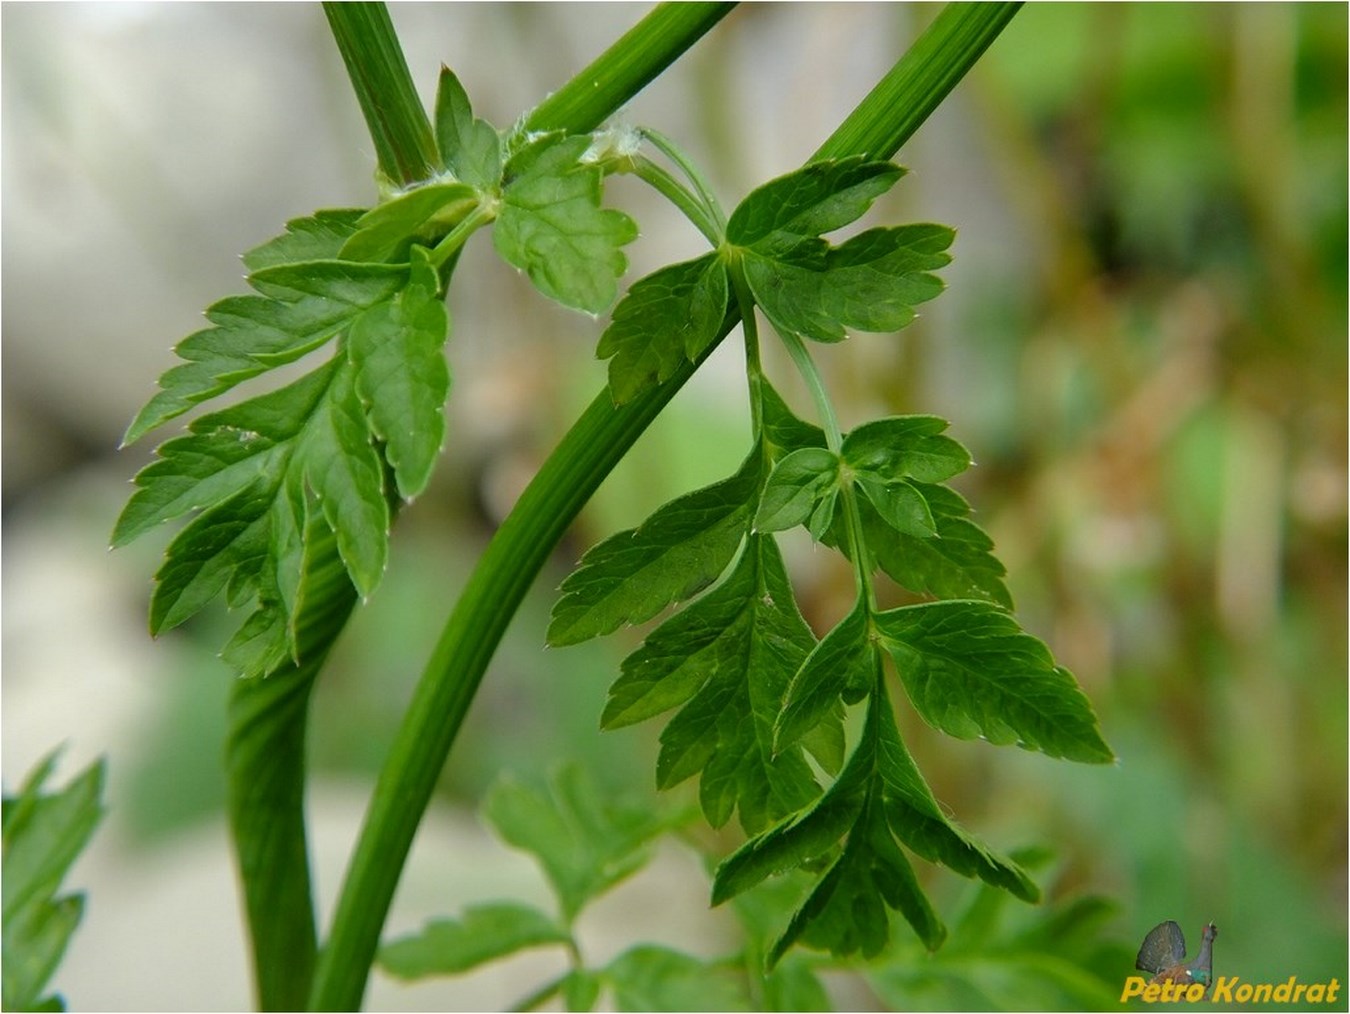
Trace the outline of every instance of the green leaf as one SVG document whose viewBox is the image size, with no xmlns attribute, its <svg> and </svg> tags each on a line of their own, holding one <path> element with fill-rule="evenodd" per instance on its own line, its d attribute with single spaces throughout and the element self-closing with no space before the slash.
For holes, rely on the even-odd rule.
<svg viewBox="0 0 1350 1014">
<path fill-rule="evenodd" d="M 366 208 L 319 210 L 311 216 L 288 221 L 283 234 L 257 247 L 243 255 L 242 259 L 248 271 L 255 272 L 268 267 L 283 264 L 337 259 L 342 246 L 357 228 L 357 223 L 366 212 Z"/>
<path fill-rule="evenodd" d="M 383 490 L 383 466 L 370 438 L 362 404 L 357 396 L 350 368 L 336 369 L 326 398 L 309 422 L 297 452 L 298 462 L 304 470 L 305 481 L 317 497 L 326 519 L 336 533 L 338 550 L 359 593 L 364 597 L 372 592 L 382 576 L 386 561 L 390 518 Z"/>
<path fill-rule="evenodd" d="M 1022 631 L 1012 617 L 986 602 L 950 601 L 904 607 L 876 615 L 875 623 L 916 709 L 930 725 L 959 738 L 982 736 L 994 744 L 1014 743 L 1053 756 L 1094 763 L 1110 762 L 1115 757 L 1102 739 L 1090 705 L 1068 671 L 1056 665 L 1045 644 Z"/>
<path fill-rule="evenodd" d="M 602 978 L 598 975 L 582 969 L 573 969 L 565 978 L 561 987 L 568 1012 L 587 1012 L 593 1010 L 603 984 Z"/>
<path fill-rule="evenodd" d="M 939 417 L 928 415 L 909 415 L 879 419 L 861 425 L 846 435 L 842 448 L 842 460 L 856 471 L 872 473 L 885 482 L 910 478 L 926 483 L 939 483 L 964 471 L 972 465 L 969 451 L 955 440 L 941 434 L 950 425 Z"/>
<path fill-rule="evenodd" d="M 380 948 L 378 960 L 383 970 L 396 978 L 410 980 L 439 975 L 456 975 L 525 949 L 551 944 L 567 944 L 571 938 L 553 919 L 531 907 L 513 902 L 496 902 L 466 908 L 459 920 L 444 919 L 429 921 L 421 932 L 394 940 Z"/>
<path fill-rule="evenodd" d="M 630 807 L 606 800 L 578 766 L 568 764 L 552 778 L 547 794 L 506 775 L 496 782 L 483 804 L 483 815 L 506 842 L 530 853 L 538 860 L 558 898 L 566 921 L 570 921 L 587 903 L 642 867 L 648 859 L 647 843 L 662 829 L 661 819 L 646 807 Z"/>
<path fill-rule="evenodd" d="M 243 381 L 298 358 L 333 339 L 363 311 L 389 298 L 407 283 L 407 266 L 318 261 L 301 264 L 279 264 L 254 271 L 248 282 L 265 295 L 229 297 L 212 305 L 205 313 L 214 326 L 190 335 L 174 349 L 185 362 L 170 369 L 160 379 L 161 390 L 144 406 L 127 431 L 123 444 L 128 444 L 200 402 L 225 392 Z"/>
<path fill-rule="evenodd" d="M 407 261 L 409 248 L 414 243 L 431 246 L 478 204 L 479 194 L 472 186 L 456 182 L 436 182 L 415 188 L 367 212 L 357 223 L 358 229 L 341 248 L 339 255 L 343 261 L 398 262 Z"/>
<path fill-rule="evenodd" d="M 623 673 L 613 688 L 603 721 L 612 726 L 632 721 L 684 701 L 683 706 L 663 731 L 657 765 L 657 786 L 667 788 L 700 773 L 700 803 L 709 822 L 719 828 L 738 810 L 741 824 L 751 834 L 810 803 L 819 789 L 798 747 L 774 755 L 771 731 L 789 681 L 815 642 L 797 609 L 778 549 L 769 537 L 751 535 L 736 567 L 720 585 L 661 625 L 625 663 Z"/>
<path fill-rule="evenodd" d="M 942 281 L 930 273 L 951 261 L 945 250 L 955 236 L 949 228 L 933 225 L 912 225 L 864 232 L 834 249 L 819 239 L 803 238 L 791 245 L 782 244 L 766 252 L 753 248 L 744 253 L 745 274 L 757 303 L 777 329 L 823 342 L 839 342 L 846 337 L 845 328 L 875 332 L 891 332 L 903 328 L 915 319 L 914 305 L 936 297 L 943 289 Z"/>
<path fill-rule="evenodd" d="M 805 448 L 825 448 L 827 442 L 823 431 L 818 427 L 802 420 L 796 416 L 766 379 L 761 379 L 760 386 L 762 425 L 762 437 L 775 461 L 779 460 L 789 452 Z"/>
<path fill-rule="evenodd" d="M 617 1009 L 629 1011 L 741 1011 L 750 1009 L 747 997 L 729 972 L 686 954 L 654 945 L 645 945 L 632 948 L 615 958 L 602 973 L 612 986 Z"/>
<path fill-rule="evenodd" d="M 874 647 L 871 641 L 866 603 L 860 601 L 850 613 L 820 641 L 791 681 L 775 724 L 775 746 L 779 751 L 795 743 L 833 715 L 841 696 L 851 701 L 859 700 L 870 688 L 873 679 Z"/>
<path fill-rule="evenodd" d="M 735 476 L 679 498 L 658 509 L 636 529 L 620 532 L 589 550 L 573 573 L 561 585 L 562 596 L 555 605 L 547 636 L 551 645 L 573 644 L 649 618 L 671 603 L 689 597 L 715 580 L 726 568 L 744 536 L 759 479 L 760 457 L 757 449 L 751 453 Z"/>
<path fill-rule="evenodd" d="M 41 993 L 57 967 L 83 911 L 83 895 L 55 896 L 72 864 L 87 844 L 103 814 L 101 798 L 105 772 L 102 760 L 89 767 L 58 792 L 44 793 L 44 785 L 56 763 L 54 753 L 43 759 L 31 772 L 17 795 L 3 795 L 3 860 L 0 875 L 0 892 L 3 896 L 3 960 L 0 964 L 0 991 L 4 1010 L 64 1010 L 60 997 L 43 997 Z"/>
<path fill-rule="evenodd" d="M 634 283 L 618 306 L 597 347 L 597 358 L 610 359 L 609 372 L 610 389 L 616 404 L 624 404 L 642 391 L 668 379 L 685 359 L 693 361 L 715 339 L 726 312 L 728 288 L 725 268 L 715 253 L 665 267 Z"/>
<path fill-rule="evenodd" d="M 913 869 L 893 838 L 880 808 L 871 797 L 864 806 L 859 820 L 850 831 L 846 848 L 798 911 L 768 956 L 772 966 L 797 939 L 841 957 L 861 951 L 865 958 L 873 958 L 885 948 L 890 935 L 885 905 L 901 912 L 930 951 L 939 948 L 947 932 L 918 884 Z"/>
<path fill-rule="evenodd" d="M 391 299 L 359 317 L 350 331 L 346 352 L 355 369 L 355 387 L 365 405 L 372 432 L 385 444 L 384 456 L 394 470 L 400 496 L 409 501 L 427 487 L 446 430 L 443 411 L 450 384 L 449 370 L 443 352 L 449 329 L 448 313 L 439 296 L 439 279 L 426 251 L 414 246 L 408 285 Z"/>
<path fill-rule="evenodd" d="M 887 820 L 896 837 L 915 853 L 932 862 L 941 864 L 964 876 L 975 877 L 1031 903 L 1040 899 L 1040 891 L 1017 863 L 992 851 L 947 817 L 903 744 L 889 703 L 884 696 L 874 697 L 869 707 L 870 735 L 875 744 L 877 772 L 883 784 L 883 796 Z"/>
<path fill-rule="evenodd" d="M 904 533 L 883 520 L 867 499 L 859 502 L 863 536 L 873 561 L 904 588 L 942 598 L 981 598 L 1010 609 L 1013 602 L 1003 580 L 1005 568 L 992 554 L 993 542 L 985 532 L 966 517 L 970 508 L 961 496 L 944 486 L 916 484 L 932 516 L 937 538 Z M 847 553 L 847 543 L 841 523 L 837 523 L 825 541 Z"/>
<path fill-rule="evenodd" d="M 468 96 L 455 74 L 448 67 L 442 66 L 438 86 L 435 114 L 437 143 L 442 162 L 458 180 L 480 189 L 494 189 L 500 182 L 503 168 L 501 140 L 496 130 L 485 121 L 474 117 Z"/>
<path fill-rule="evenodd" d="M 873 473 L 857 473 L 856 483 L 884 521 L 901 534 L 923 539 L 937 535 L 936 521 L 923 493 L 912 483 L 906 480 L 887 483 L 878 479 Z"/>
<path fill-rule="evenodd" d="M 754 524 L 757 531 L 770 532 L 788 529 L 811 520 L 813 531 L 817 525 L 817 514 L 823 519 L 823 532 L 832 520 L 839 487 L 839 459 L 831 452 L 822 448 L 801 448 L 785 455 L 774 467 L 762 493 Z"/>
<path fill-rule="evenodd" d="M 587 136 L 554 138 L 530 145 L 514 156 L 508 165 L 500 212 L 493 231 L 494 244 L 503 258 L 526 273 L 543 294 L 567 306 L 597 314 L 606 310 L 616 299 L 619 278 L 627 268 L 627 260 L 620 248 L 637 237 L 637 225 L 621 211 L 601 208 L 602 169 L 579 161 L 591 143 Z"/>
<path fill-rule="evenodd" d="M 775 239 L 778 232 L 793 236 L 817 236 L 837 229 L 859 218 L 877 197 L 892 187 L 906 171 L 893 163 L 852 157 L 843 159 L 814 162 L 756 188 L 737 207 L 728 222 L 727 239 L 736 246 L 748 247 Z"/>
</svg>

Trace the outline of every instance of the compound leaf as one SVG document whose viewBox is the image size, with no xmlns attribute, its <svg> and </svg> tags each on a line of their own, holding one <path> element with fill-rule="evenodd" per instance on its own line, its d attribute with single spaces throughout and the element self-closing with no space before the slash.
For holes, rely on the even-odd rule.
<svg viewBox="0 0 1350 1014">
<path fill-rule="evenodd" d="M 466 908 L 459 919 L 430 920 L 419 933 L 399 938 L 380 947 L 378 961 L 383 970 L 398 979 L 411 980 L 438 975 L 456 975 L 528 948 L 569 942 L 570 937 L 552 918 L 532 907 L 515 902 L 495 902 Z"/>
<path fill-rule="evenodd" d="M 1055 665 L 1047 646 L 1021 629 L 1010 615 L 986 602 L 946 601 L 899 608 L 876 615 L 875 624 L 916 709 L 930 725 L 961 739 L 981 736 L 995 744 L 1013 743 L 1057 757 L 1099 764 L 1113 760 L 1113 754 L 1103 741 L 1089 703 L 1068 671 Z"/>
<path fill-rule="evenodd" d="M 685 599 L 714 581 L 729 564 L 745 532 L 759 479 L 759 455 L 756 449 L 735 476 L 672 501 L 657 510 L 636 529 L 621 532 L 590 549 L 561 587 L 563 595 L 555 605 L 547 635 L 550 645 L 573 644 L 649 618 L 674 601 Z"/>
<path fill-rule="evenodd" d="M 685 359 L 694 361 L 715 338 L 726 311 L 728 292 L 726 269 L 714 253 L 665 267 L 634 283 L 615 309 L 611 322 L 600 339 L 596 357 L 609 360 L 610 391 L 616 404 L 623 404 L 645 389 L 668 379 Z"/>
<path fill-rule="evenodd" d="M 769 536 L 751 535 L 736 567 L 720 585 L 659 627 L 627 663 L 623 677 L 611 693 L 611 709 L 643 714 L 644 694 L 660 695 L 659 702 L 689 698 L 663 731 L 657 765 L 658 787 L 667 788 L 700 773 L 700 803 L 709 822 L 719 828 L 738 810 L 742 826 L 750 835 L 809 804 L 819 790 L 799 747 L 774 754 L 772 729 L 788 683 L 809 653 L 815 641 L 797 609 L 778 549 Z M 658 684 L 671 679 L 670 691 Z"/>
<path fill-rule="evenodd" d="M 618 279 L 628 267 L 621 247 L 637 237 L 637 226 L 621 211 L 601 208 L 602 168 L 580 161 L 590 144 L 588 136 L 545 138 L 517 153 L 508 165 L 500 212 L 493 231 L 494 243 L 502 258 L 526 273 L 543 294 L 567 306 L 597 314 L 606 310 L 616 300 Z"/>
</svg>

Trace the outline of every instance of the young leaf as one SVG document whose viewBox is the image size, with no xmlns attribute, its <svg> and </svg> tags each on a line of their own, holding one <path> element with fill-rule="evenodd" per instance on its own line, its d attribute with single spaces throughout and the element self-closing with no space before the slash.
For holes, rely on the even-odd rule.
<svg viewBox="0 0 1350 1014">
<path fill-rule="evenodd" d="M 898 331 L 915 319 L 914 305 L 939 295 L 943 284 L 932 272 L 951 261 L 945 251 L 955 236 L 949 228 L 931 225 L 913 225 L 894 228 L 869 230 L 833 249 L 820 239 L 802 238 L 790 245 L 781 243 L 766 251 L 753 247 L 744 252 L 745 274 L 757 303 L 777 329 L 823 342 L 839 342 L 846 337 L 845 328 L 875 332 Z"/>
<path fill-rule="evenodd" d="M 501 778 L 490 791 L 483 805 L 483 815 L 505 841 L 532 854 L 539 862 L 558 898 L 565 920 L 571 920 L 585 904 L 636 871 L 648 860 L 646 845 L 661 829 L 661 819 L 646 808 L 624 806 L 607 801 L 578 767 L 569 764 L 553 776 L 547 794 L 508 776 Z"/>
<path fill-rule="evenodd" d="M 942 482 L 966 470 L 971 464 L 970 452 L 955 440 L 942 434 L 949 424 L 939 417 L 928 415 L 909 415 L 879 419 L 862 425 L 845 435 L 842 450 L 842 459 L 856 471 L 872 473 L 887 482 L 910 478 L 926 483 Z"/>
<path fill-rule="evenodd" d="M 474 117 L 468 96 L 459 80 L 449 68 L 442 66 L 438 86 L 435 114 L 437 144 L 443 164 L 459 180 L 481 190 L 496 188 L 500 181 L 502 173 L 502 145 L 497 131 L 485 121 Z"/>
<path fill-rule="evenodd" d="M 936 523 L 932 511 L 921 491 L 912 483 L 904 479 L 889 483 L 879 480 L 875 473 L 856 473 L 856 484 L 876 510 L 877 514 L 900 534 L 922 539 L 927 539 L 937 534 Z"/>
<path fill-rule="evenodd" d="M 451 379 L 443 351 L 449 328 L 448 311 L 439 297 L 439 279 L 425 249 L 414 246 L 408 285 L 391 299 L 360 316 L 351 329 L 347 345 L 348 357 L 355 367 L 356 390 L 367 407 L 371 431 L 385 443 L 385 457 L 393 470 L 400 495 L 408 501 L 425 489 L 444 438 L 444 406 Z"/>
<path fill-rule="evenodd" d="M 714 338 L 727 310 L 728 286 L 725 268 L 714 253 L 663 268 L 634 283 L 619 304 L 597 347 L 597 358 L 610 359 L 609 372 L 610 389 L 616 405 L 626 403 L 643 390 L 668 379 L 686 358 L 693 362 Z"/>
<path fill-rule="evenodd" d="M 797 610 L 778 549 L 769 536 L 751 535 L 733 572 L 715 589 L 663 624 L 625 664 L 624 674 L 612 690 L 606 716 L 612 722 L 652 713 L 654 706 L 689 698 L 663 732 L 657 766 L 657 784 L 665 789 L 701 772 L 700 803 L 709 822 L 719 828 L 739 809 L 740 823 L 750 835 L 808 804 L 819 790 L 799 747 L 774 755 L 773 726 L 789 681 L 809 653 L 815 640 Z"/>
<path fill-rule="evenodd" d="M 803 448 L 788 453 L 776 464 L 765 485 L 754 521 L 756 531 L 770 532 L 788 529 L 814 518 L 818 512 L 823 515 L 825 529 L 832 519 L 839 486 L 839 459 L 831 452 L 822 448 Z"/>
<path fill-rule="evenodd" d="M 842 227 L 860 217 L 878 196 L 890 189 L 906 171 L 890 162 L 865 160 L 862 156 L 811 163 L 800 169 L 770 181 L 751 192 L 735 210 L 728 221 L 727 236 L 730 243 L 745 248 L 776 238 L 778 233 L 794 236 L 818 236 Z"/>
<path fill-rule="evenodd" d="M 603 976 L 612 986 L 617 1009 L 628 1011 L 691 1011 L 696 1010 L 741 1011 L 750 1009 L 748 999 L 736 981 L 724 970 L 686 954 L 654 945 L 633 947 L 617 957 L 604 969 Z"/>
<path fill-rule="evenodd" d="M 357 230 L 340 249 L 339 257 L 346 261 L 407 261 L 410 246 L 415 242 L 430 246 L 442 237 L 479 201 L 478 191 L 464 183 L 438 182 L 416 188 L 367 212 L 357 223 Z"/>
<path fill-rule="evenodd" d="M 187 362 L 169 369 L 160 379 L 161 390 L 144 406 L 128 430 L 123 442 L 128 444 L 200 402 L 227 391 L 239 383 L 318 348 L 344 330 L 358 314 L 396 294 L 407 282 L 406 266 L 319 261 L 301 265 L 281 264 L 254 271 L 248 282 L 265 295 L 229 297 L 210 306 L 206 316 L 216 326 L 194 333 L 176 346 L 176 354 Z"/>
<path fill-rule="evenodd" d="M 531 907 L 514 902 L 495 902 L 466 908 L 459 920 L 441 919 L 428 922 L 420 933 L 399 938 L 380 947 L 378 961 L 385 972 L 398 979 L 413 980 L 438 975 L 456 975 L 525 949 L 552 944 L 567 944 L 571 938 L 553 919 Z"/>
<path fill-rule="evenodd" d="M 5 1010 L 63 1010 L 65 1005 L 59 996 L 41 996 L 60 960 L 83 911 L 83 894 L 55 897 L 68 871 L 89 840 L 104 811 L 100 800 L 105 772 L 102 760 L 88 768 L 57 793 L 43 793 L 44 784 L 55 764 L 55 755 L 49 755 L 31 772 L 17 795 L 5 794 L 3 801 L 3 868 L 0 872 L 0 891 L 3 895 L 3 964 L 0 968 L 2 1005 Z"/>
<path fill-rule="evenodd" d="M 1101 737 L 1089 703 L 1068 671 L 1055 665 L 1046 645 L 1022 631 L 1008 614 L 984 602 L 947 601 L 900 608 L 876 615 L 875 623 L 916 709 L 930 725 L 959 738 L 982 736 L 994 744 L 1013 743 L 1057 757 L 1093 763 L 1111 762 L 1114 756 Z"/>
<path fill-rule="evenodd" d="M 661 507 L 636 529 L 620 532 L 589 550 L 573 573 L 561 585 L 562 596 L 555 605 L 547 636 L 551 645 L 574 644 L 617 629 L 620 625 L 643 622 L 671 603 L 692 595 L 715 580 L 727 568 L 744 534 L 759 481 L 759 453 L 755 449 L 735 476 L 677 499 Z"/>
<path fill-rule="evenodd" d="M 620 248 L 637 237 L 636 223 L 620 211 L 601 208 L 602 169 L 579 161 L 591 142 L 587 136 L 550 139 L 526 147 L 509 162 L 500 213 L 493 230 L 494 245 L 505 260 L 524 271 L 543 294 L 569 307 L 599 314 L 613 303 L 617 293 L 617 281 L 627 268 L 627 260 Z"/>
</svg>

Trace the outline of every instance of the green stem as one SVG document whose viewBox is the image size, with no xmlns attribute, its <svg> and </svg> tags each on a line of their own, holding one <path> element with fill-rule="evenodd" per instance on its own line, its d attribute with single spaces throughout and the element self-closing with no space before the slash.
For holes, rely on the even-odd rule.
<svg viewBox="0 0 1350 1014">
<path fill-rule="evenodd" d="M 848 118 L 816 152 L 812 160 L 860 155 L 884 159 L 892 157 L 951 91 L 1016 14 L 1022 3 L 948 3 L 890 72 L 872 90 L 860 105 L 885 114 Z"/>
<path fill-rule="evenodd" d="M 839 496 L 844 518 L 849 557 L 853 563 L 858 594 L 872 613 L 877 611 L 875 591 L 871 577 L 872 571 L 866 543 L 862 533 L 861 518 L 852 477 L 841 459 Z M 801 338 L 795 334 L 780 331 L 779 334 L 790 356 L 810 391 L 825 432 L 828 448 L 837 456 L 842 456 L 842 432 L 822 377 Z"/>
<path fill-rule="evenodd" d="M 664 3 L 657 6 L 634 27 L 606 50 L 604 54 L 537 106 L 527 119 L 526 126 L 530 131 L 564 128 L 577 134 L 591 131 L 636 94 L 732 10 L 735 3 L 693 3 Z"/>
<path fill-rule="evenodd" d="M 323 7 L 374 142 L 381 173 L 401 187 L 431 178 L 440 165 L 433 129 L 418 96 L 389 15 L 384 3 L 324 2 Z"/>
<path fill-rule="evenodd" d="M 645 127 L 640 129 L 641 134 L 681 169 L 695 188 L 704 206 L 713 219 L 719 238 L 714 244 L 720 243 L 720 238 L 725 236 L 726 219 L 719 202 L 705 178 L 698 168 L 673 141 L 654 129 Z"/>
<path fill-rule="evenodd" d="M 439 272 L 445 265 L 463 246 L 469 237 L 478 229 L 494 220 L 496 216 L 495 208 L 480 204 L 453 227 L 447 235 L 439 241 L 431 253 L 431 260 Z"/>
<path fill-rule="evenodd" d="M 763 412 L 762 395 L 763 373 L 754 300 L 738 253 L 733 253 L 727 266 L 737 309 L 741 320 L 744 339 L 748 389 L 751 411 L 752 433 L 757 439 L 763 432 Z M 771 464 L 767 446 L 764 450 L 765 465 Z"/>
<path fill-rule="evenodd" d="M 643 156 L 637 156 L 631 160 L 631 172 L 662 194 L 686 216 L 715 248 L 722 242 L 722 236 L 713 218 L 701 202 L 665 169 Z"/>
<path fill-rule="evenodd" d="M 685 363 L 668 382 L 616 409 L 607 390 L 601 392 L 550 456 L 494 536 L 462 592 L 416 690 L 379 779 L 334 915 L 332 935 L 321 955 L 310 1000 L 312 1009 L 354 1010 L 360 1002 L 383 922 L 416 828 L 487 665 L 514 612 L 556 544 L 589 497 L 674 394 L 692 375 L 696 366 Z M 857 152 L 888 158 L 923 120 L 909 108 L 899 111 L 906 125 L 902 132 L 890 126 L 897 113 L 890 96 L 875 89 L 821 148 L 827 158 L 849 155 L 852 138 L 869 144 Z M 625 78 L 644 83 L 660 70 L 640 74 L 629 69 L 625 53 L 617 55 L 614 75 L 595 73 L 596 65 L 537 109 L 528 122 L 532 129 L 563 126 L 588 130 L 606 116 L 583 101 L 592 88 L 607 95 L 606 83 L 623 68 Z M 964 17 L 965 31 L 940 32 L 939 43 L 926 46 L 922 59 L 956 63 L 963 73 L 974 61 L 964 48 L 976 44 L 981 52 L 1012 14 L 997 6 L 974 5 L 974 18 L 998 25 L 992 32 L 976 32 Z M 630 39 L 644 25 L 663 22 L 681 12 L 709 14 L 697 5 L 658 8 L 620 42 Z M 959 75 L 918 76 L 945 95 Z M 941 95 L 919 94 L 913 100 L 924 115 L 938 104 Z M 724 338 L 740 317 L 733 309 L 719 334 Z M 945 9 L 924 38 L 950 19 Z M 562 109 L 577 117 L 573 123 L 557 122 Z M 891 147 L 876 147 L 876 136 L 892 137 Z M 703 31 L 725 12 L 719 7 L 716 17 L 704 17 Z M 644 41 L 642 51 L 656 52 L 652 39 Z M 688 45 L 698 36 L 674 35 Z M 898 69 L 915 59 L 907 53 Z"/>
<path fill-rule="evenodd" d="M 310 1009 L 353 1010 L 359 1007 L 385 917 L 413 836 L 481 676 L 518 604 L 562 534 L 593 491 L 694 369 L 687 364 L 667 388 L 616 413 L 608 391 L 602 392 L 565 439 L 505 521 L 480 560 L 419 683 L 378 783 L 333 916 L 331 935 L 319 957 L 309 1001 Z M 659 5 L 568 84 L 535 109 L 527 121 L 530 129 L 588 131 L 614 112 L 715 25 L 734 5 L 721 2 Z M 558 504 L 550 482 L 575 493 Z M 605 452 L 599 460 L 589 460 L 587 450 Z M 365 76 L 353 73 L 359 95 Z M 573 481 L 571 473 L 594 477 Z M 498 602 L 501 611 L 481 606 Z"/>
</svg>

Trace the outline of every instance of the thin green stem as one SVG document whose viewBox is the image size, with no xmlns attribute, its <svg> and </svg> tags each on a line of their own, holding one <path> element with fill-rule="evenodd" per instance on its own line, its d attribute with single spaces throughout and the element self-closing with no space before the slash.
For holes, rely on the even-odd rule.
<svg viewBox="0 0 1350 1014">
<path fill-rule="evenodd" d="M 601 392 L 550 456 L 490 542 L 458 600 L 413 697 L 380 776 L 334 915 L 333 932 L 321 955 L 310 1000 L 311 1009 L 355 1009 L 360 1002 L 383 922 L 416 828 L 487 665 L 514 612 L 556 544 L 588 498 L 692 373 L 696 367 L 686 363 L 664 384 L 615 409 L 608 389 Z M 915 95 L 916 110 L 897 111 L 886 94 L 873 90 L 822 149 L 826 158 L 858 153 L 889 157 L 940 100 L 940 95 Z M 592 91 L 615 98 L 609 87 L 624 59 L 620 56 L 614 74 L 595 74 L 595 66 L 534 111 L 528 122 L 532 130 L 566 126 L 576 130 L 590 129 L 623 100 L 614 101 L 605 112 L 584 101 Z M 923 60 L 953 61 L 964 70 L 974 62 L 963 49 L 977 42 L 981 52 L 998 29 L 986 38 L 976 32 L 948 33 L 924 51 Z M 683 12 L 703 19 L 699 33 L 667 35 L 677 49 L 688 46 L 726 11 L 693 4 L 658 9 L 638 26 L 660 23 Z M 650 73 L 624 72 L 624 79 L 645 83 L 677 55 L 670 51 Z M 1000 7 L 974 6 L 1000 29 L 1007 20 Z M 956 79 L 942 74 L 932 84 L 945 95 Z M 733 307 L 719 334 L 724 338 L 740 317 Z M 904 130 L 885 129 L 899 114 L 904 117 Z M 649 54 L 658 51 L 656 40 L 646 39 L 641 49 Z M 869 144 L 856 152 L 848 147 L 855 137 Z M 891 138 L 878 147 L 877 134 Z"/>
<path fill-rule="evenodd" d="M 876 612 L 877 606 L 868 551 L 862 533 L 861 518 L 853 480 L 841 458 L 840 464 L 839 499 L 844 517 L 849 556 L 853 563 L 857 588 L 860 599 L 866 603 L 870 612 Z M 822 423 L 829 449 L 837 456 L 842 456 L 843 440 L 842 433 L 823 379 L 802 339 L 796 334 L 780 331 L 779 335 L 796 367 L 807 385 Z"/>
<path fill-rule="evenodd" d="M 719 237 L 715 244 L 725 235 L 726 225 L 726 217 L 716 196 L 705 177 L 697 167 L 673 141 L 654 129 L 642 127 L 640 133 L 681 169 L 692 184 L 715 223 Z"/>
<path fill-rule="evenodd" d="M 488 205 L 479 204 L 444 237 L 439 241 L 431 253 L 431 261 L 439 271 L 463 246 L 469 237 L 480 228 L 494 220 L 496 216 L 496 209 Z"/>
<path fill-rule="evenodd" d="M 432 125 L 421 103 L 388 12 L 383 3 L 325 2 L 323 7 L 375 145 L 380 172 L 399 187 L 429 179 L 440 167 Z"/>
<path fill-rule="evenodd" d="M 758 439 L 763 429 L 763 407 L 762 402 L 763 372 L 754 299 L 744 273 L 743 267 L 738 254 L 733 253 L 728 263 L 728 272 L 731 282 L 736 308 L 740 316 L 744 338 L 747 378 L 753 435 Z"/>
<path fill-rule="evenodd" d="M 630 172 L 651 186 L 664 196 L 682 212 L 709 241 L 715 247 L 720 244 L 722 237 L 715 221 L 699 199 L 692 194 L 668 171 L 644 156 L 639 155 L 632 159 Z"/>
</svg>

